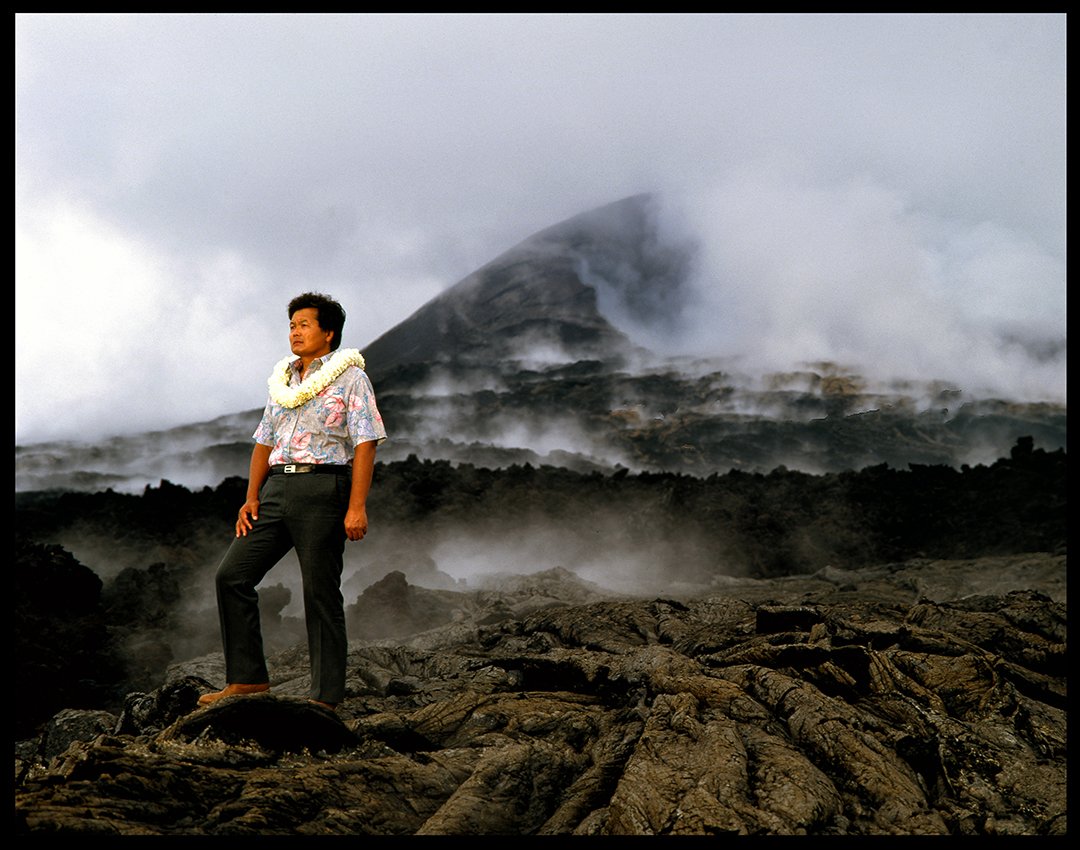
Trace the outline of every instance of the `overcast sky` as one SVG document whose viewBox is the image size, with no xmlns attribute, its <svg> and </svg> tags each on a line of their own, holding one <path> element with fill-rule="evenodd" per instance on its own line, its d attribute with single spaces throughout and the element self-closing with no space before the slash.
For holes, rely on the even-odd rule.
<svg viewBox="0 0 1080 850">
<path fill-rule="evenodd" d="M 1065 399 L 1065 356 L 1038 359 L 1008 340 L 1064 341 L 1066 295 L 1066 20 L 1064 15 L 106 15 L 16 14 L 16 443 L 62 438 L 87 439 L 198 421 L 263 405 L 270 366 L 288 352 L 286 303 L 309 288 L 337 295 L 349 313 L 343 343 L 362 348 L 468 273 L 539 229 L 596 206 L 642 191 L 661 193 L 672 222 L 701 242 L 696 321 L 678 341 L 703 352 L 752 355 L 766 365 L 828 356 L 1032 398 Z"/>
</svg>

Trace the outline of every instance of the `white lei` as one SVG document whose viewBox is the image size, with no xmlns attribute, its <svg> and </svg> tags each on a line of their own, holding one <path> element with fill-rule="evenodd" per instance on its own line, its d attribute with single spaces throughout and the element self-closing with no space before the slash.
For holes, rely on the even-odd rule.
<svg viewBox="0 0 1080 850">
<path fill-rule="evenodd" d="M 291 355 L 283 359 L 277 363 L 268 381 L 270 397 L 276 403 L 287 408 L 295 408 L 309 401 L 325 389 L 351 365 L 365 369 L 365 361 L 358 349 L 340 349 L 316 371 L 308 376 L 298 386 L 289 387 L 289 380 L 292 374 L 291 365 L 297 358 Z"/>
</svg>

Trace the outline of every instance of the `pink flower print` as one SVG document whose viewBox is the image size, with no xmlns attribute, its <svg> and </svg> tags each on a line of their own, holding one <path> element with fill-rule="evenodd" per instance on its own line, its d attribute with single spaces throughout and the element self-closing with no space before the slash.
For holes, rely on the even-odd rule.
<svg viewBox="0 0 1080 850">
<path fill-rule="evenodd" d="M 313 459 L 310 452 L 311 432 L 302 432 L 302 433 L 294 435 L 290 442 L 290 455 L 294 461 L 306 462 Z"/>
<path fill-rule="evenodd" d="M 327 412 L 324 426 L 328 429 L 339 427 L 345 419 L 345 405 L 342 399 L 337 396 L 333 396 L 326 399 L 324 406 Z"/>
</svg>

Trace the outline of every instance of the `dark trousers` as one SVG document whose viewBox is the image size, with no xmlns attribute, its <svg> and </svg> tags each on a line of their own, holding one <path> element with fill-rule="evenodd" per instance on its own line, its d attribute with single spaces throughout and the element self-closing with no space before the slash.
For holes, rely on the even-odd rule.
<svg viewBox="0 0 1080 850">
<path fill-rule="evenodd" d="M 219 566 L 215 580 L 228 683 L 256 684 L 269 682 L 263 647 L 256 585 L 294 547 L 301 569 L 311 674 L 310 698 L 336 704 L 344 698 L 347 641 L 341 581 L 345 540 L 344 517 L 349 503 L 350 475 L 309 474 L 270 475 L 261 488 L 258 516 L 247 536 L 235 538 Z"/>
</svg>

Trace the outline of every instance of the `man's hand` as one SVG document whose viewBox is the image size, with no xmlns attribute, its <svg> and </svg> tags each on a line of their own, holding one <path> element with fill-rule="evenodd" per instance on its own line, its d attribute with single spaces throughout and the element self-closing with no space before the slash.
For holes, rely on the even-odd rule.
<svg viewBox="0 0 1080 850">
<path fill-rule="evenodd" d="M 248 531 L 252 528 L 252 523 L 258 519 L 258 515 L 259 499 L 248 500 L 240 509 L 238 519 L 236 525 L 236 537 L 247 536 Z"/>
<path fill-rule="evenodd" d="M 345 531 L 349 540 L 354 541 L 361 540 L 367 534 L 368 522 L 366 510 L 366 502 L 373 475 L 376 441 L 366 441 L 355 446 L 348 508 L 344 520 Z"/>
<path fill-rule="evenodd" d="M 349 540 L 354 541 L 361 540 L 366 534 L 368 527 L 368 520 L 366 511 L 366 507 L 357 508 L 355 509 L 350 507 L 347 512 L 344 519 L 345 532 Z"/>
</svg>

